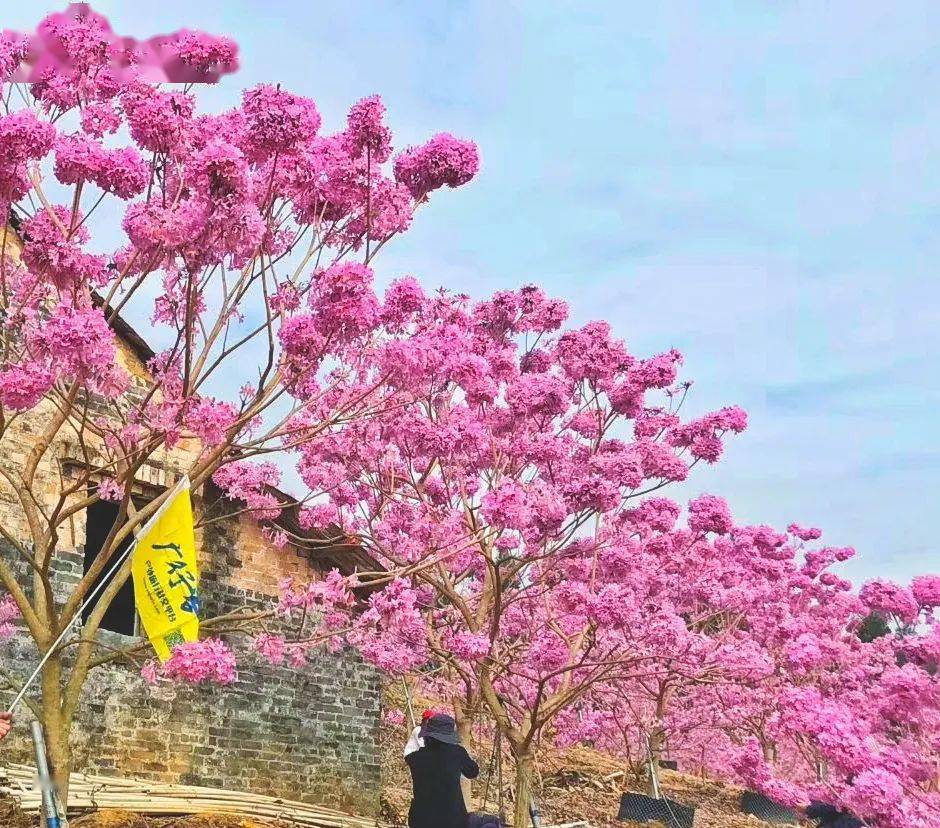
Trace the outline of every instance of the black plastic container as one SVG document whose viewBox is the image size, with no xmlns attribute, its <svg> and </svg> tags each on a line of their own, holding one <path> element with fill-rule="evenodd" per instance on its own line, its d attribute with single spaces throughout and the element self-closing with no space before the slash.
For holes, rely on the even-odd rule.
<svg viewBox="0 0 940 828">
<path fill-rule="evenodd" d="M 671 828 L 693 828 L 693 824 L 695 809 L 665 798 L 657 799 L 645 795 L 634 793 L 624 793 L 621 798 L 618 820 L 631 820 L 637 822 L 658 821 Z"/>
<path fill-rule="evenodd" d="M 744 791 L 741 798 L 741 812 L 752 815 L 766 822 L 777 824 L 799 824 L 799 817 L 796 812 L 777 803 L 761 793 L 750 791 Z"/>
</svg>

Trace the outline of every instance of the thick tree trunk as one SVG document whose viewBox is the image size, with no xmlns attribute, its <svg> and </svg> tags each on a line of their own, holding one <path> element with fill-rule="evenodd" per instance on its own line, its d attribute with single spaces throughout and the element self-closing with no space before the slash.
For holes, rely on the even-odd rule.
<svg viewBox="0 0 940 828">
<path fill-rule="evenodd" d="M 530 824 L 530 809 L 534 795 L 534 784 L 535 758 L 533 753 L 525 753 L 516 756 L 515 801 L 513 828 L 527 828 Z"/>
<path fill-rule="evenodd" d="M 777 757 L 777 752 L 776 745 L 771 742 L 765 742 L 762 746 L 763 754 L 765 761 L 772 765 L 776 763 Z"/>
<path fill-rule="evenodd" d="M 63 817 L 67 808 L 69 792 L 69 780 L 72 764 L 72 756 L 69 744 L 69 728 L 60 725 L 56 732 L 50 733 L 47 727 L 47 749 L 53 772 L 53 780 L 56 786 Z"/>
<path fill-rule="evenodd" d="M 42 673 L 42 720 L 48 759 L 62 807 L 67 807 L 70 775 L 72 767 L 72 756 L 69 742 L 71 723 L 62 713 L 62 666 L 59 656 L 54 656 L 46 663 Z"/>
<path fill-rule="evenodd" d="M 659 779 L 660 763 L 662 754 L 664 735 L 663 729 L 658 724 L 651 729 L 648 737 L 649 743 L 649 753 L 647 766 L 648 770 L 648 794 L 655 797 L 659 792 Z"/>
</svg>

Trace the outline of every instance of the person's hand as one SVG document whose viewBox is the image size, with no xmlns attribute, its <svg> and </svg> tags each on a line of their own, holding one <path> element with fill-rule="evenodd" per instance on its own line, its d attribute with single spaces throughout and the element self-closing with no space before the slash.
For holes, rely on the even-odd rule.
<svg viewBox="0 0 940 828">
<path fill-rule="evenodd" d="M 0 714 L 0 741 L 2 741 L 8 734 L 12 728 L 12 723 L 13 719 L 11 713 L 4 712 Z"/>
</svg>

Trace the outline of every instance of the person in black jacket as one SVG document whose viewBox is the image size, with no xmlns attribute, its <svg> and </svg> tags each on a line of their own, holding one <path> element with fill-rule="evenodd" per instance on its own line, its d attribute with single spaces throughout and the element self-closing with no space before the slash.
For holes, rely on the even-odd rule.
<svg viewBox="0 0 940 828">
<path fill-rule="evenodd" d="M 422 735 L 424 746 L 408 755 L 405 759 L 410 768 L 413 785 L 413 798 L 409 812 L 408 828 L 466 828 L 468 814 L 460 784 L 461 775 L 471 779 L 478 777 L 479 767 L 460 743 L 454 719 L 448 715 L 438 714 L 431 717 L 424 725 Z"/>
</svg>

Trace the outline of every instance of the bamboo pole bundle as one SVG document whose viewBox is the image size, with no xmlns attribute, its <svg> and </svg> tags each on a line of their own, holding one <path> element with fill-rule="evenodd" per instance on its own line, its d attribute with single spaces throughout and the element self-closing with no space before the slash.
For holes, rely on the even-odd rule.
<svg viewBox="0 0 940 828">
<path fill-rule="evenodd" d="M 324 807 L 273 797 L 214 788 L 166 784 L 78 773 L 73 773 L 70 779 L 69 810 L 77 812 L 105 808 L 118 808 L 151 815 L 177 815 L 211 813 L 229 813 L 259 818 L 282 819 L 295 825 L 313 828 L 377 828 L 374 820 L 350 815 Z M 37 811 L 41 805 L 40 793 L 34 784 L 35 771 L 31 766 L 12 765 L 0 768 L 0 792 L 16 800 L 24 811 Z"/>
</svg>

